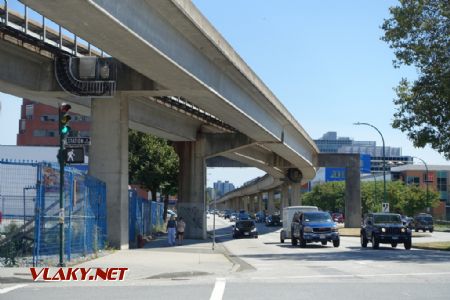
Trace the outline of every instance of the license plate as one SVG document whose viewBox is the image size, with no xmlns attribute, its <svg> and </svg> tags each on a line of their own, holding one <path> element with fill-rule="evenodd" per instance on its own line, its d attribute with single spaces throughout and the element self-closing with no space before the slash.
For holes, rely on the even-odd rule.
<svg viewBox="0 0 450 300">
<path fill-rule="evenodd" d="M 326 238 L 324 234 L 320 234 L 322 235 L 319 235 L 320 240 L 321 239 L 325 239 Z"/>
<path fill-rule="evenodd" d="M 248 232 L 244 232 L 244 235 L 249 235 L 249 233 Z"/>
</svg>

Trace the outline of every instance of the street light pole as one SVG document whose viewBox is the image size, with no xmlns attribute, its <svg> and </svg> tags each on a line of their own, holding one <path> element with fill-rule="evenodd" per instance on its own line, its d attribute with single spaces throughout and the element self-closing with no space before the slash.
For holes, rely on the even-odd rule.
<svg viewBox="0 0 450 300">
<path fill-rule="evenodd" d="M 376 178 L 375 174 L 372 174 L 374 179 L 374 193 L 375 203 L 377 203 L 377 185 Z"/>
<path fill-rule="evenodd" d="M 429 210 L 429 188 L 428 173 L 429 173 L 427 164 L 426 163 L 424 160 L 418 157 L 414 156 L 411 157 L 421 160 L 424 165 L 425 165 L 426 173 L 426 177 L 425 181 L 426 185 L 426 194 L 427 206 L 427 210 Z"/>
<path fill-rule="evenodd" d="M 382 139 L 382 144 L 383 144 L 382 148 L 383 162 L 383 178 L 384 196 L 384 202 L 387 202 L 386 180 L 386 169 L 385 150 L 385 143 L 384 138 L 382 134 L 378 129 L 378 128 L 371 124 L 362 122 L 357 122 L 353 124 L 356 125 L 364 125 L 369 126 L 375 129 L 380 135 Z"/>
</svg>

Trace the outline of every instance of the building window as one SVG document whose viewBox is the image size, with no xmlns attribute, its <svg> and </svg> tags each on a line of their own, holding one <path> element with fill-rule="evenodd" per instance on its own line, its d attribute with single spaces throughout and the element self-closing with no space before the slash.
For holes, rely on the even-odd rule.
<svg viewBox="0 0 450 300">
<path fill-rule="evenodd" d="M 46 131 L 44 130 L 34 130 L 33 132 L 33 136 L 39 137 L 43 137 L 46 136 Z"/>
<path fill-rule="evenodd" d="M 416 176 L 407 176 L 406 183 L 409 185 L 415 185 L 419 186 L 420 182 L 420 177 Z"/>
<path fill-rule="evenodd" d="M 447 178 L 441 177 L 437 177 L 437 190 L 440 192 L 446 192 L 447 190 Z"/>
<path fill-rule="evenodd" d="M 26 119 L 32 119 L 33 114 L 34 110 L 34 105 L 32 104 L 28 104 L 27 106 L 26 104 L 25 111 Z"/>
<path fill-rule="evenodd" d="M 22 120 L 24 119 L 20 120 L 20 132 L 23 133 L 26 129 L 26 120 Z"/>
<path fill-rule="evenodd" d="M 44 115 L 42 116 L 41 117 L 41 121 L 46 122 L 56 122 L 58 118 L 56 115 Z"/>
</svg>

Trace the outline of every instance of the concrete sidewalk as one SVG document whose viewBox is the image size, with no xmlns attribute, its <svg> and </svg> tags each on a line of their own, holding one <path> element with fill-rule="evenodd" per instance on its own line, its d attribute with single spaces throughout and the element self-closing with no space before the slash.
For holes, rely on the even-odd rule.
<svg viewBox="0 0 450 300">
<path fill-rule="evenodd" d="M 145 247 L 141 249 L 123 250 L 89 261 L 76 265 L 76 267 L 100 268 L 115 267 L 124 267 L 129 269 L 126 275 L 126 280 L 180 278 L 196 276 L 224 276 L 237 269 L 238 265 L 230 259 L 225 250 L 220 244 L 216 244 L 215 251 L 212 250 L 212 242 L 209 240 L 185 240 L 182 246 L 168 246 L 166 236 L 162 237 L 147 243 Z"/>
</svg>

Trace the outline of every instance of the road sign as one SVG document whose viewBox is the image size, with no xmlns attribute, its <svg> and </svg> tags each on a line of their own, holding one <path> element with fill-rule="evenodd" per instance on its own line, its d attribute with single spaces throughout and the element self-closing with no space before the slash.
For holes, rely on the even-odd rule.
<svg viewBox="0 0 450 300">
<path fill-rule="evenodd" d="M 66 144 L 71 145 L 90 145 L 91 143 L 90 137 L 66 137 Z"/>
<path fill-rule="evenodd" d="M 382 203 L 382 212 L 384 212 L 388 213 L 389 211 L 389 203 Z"/>
<path fill-rule="evenodd" d="M 84 149 L 82 148 L 69 148 L 69 147 L 64 150 L 64 155 L 65 161 L 67 164 L 71 164 L 84 163 Z"/>
</svg>

